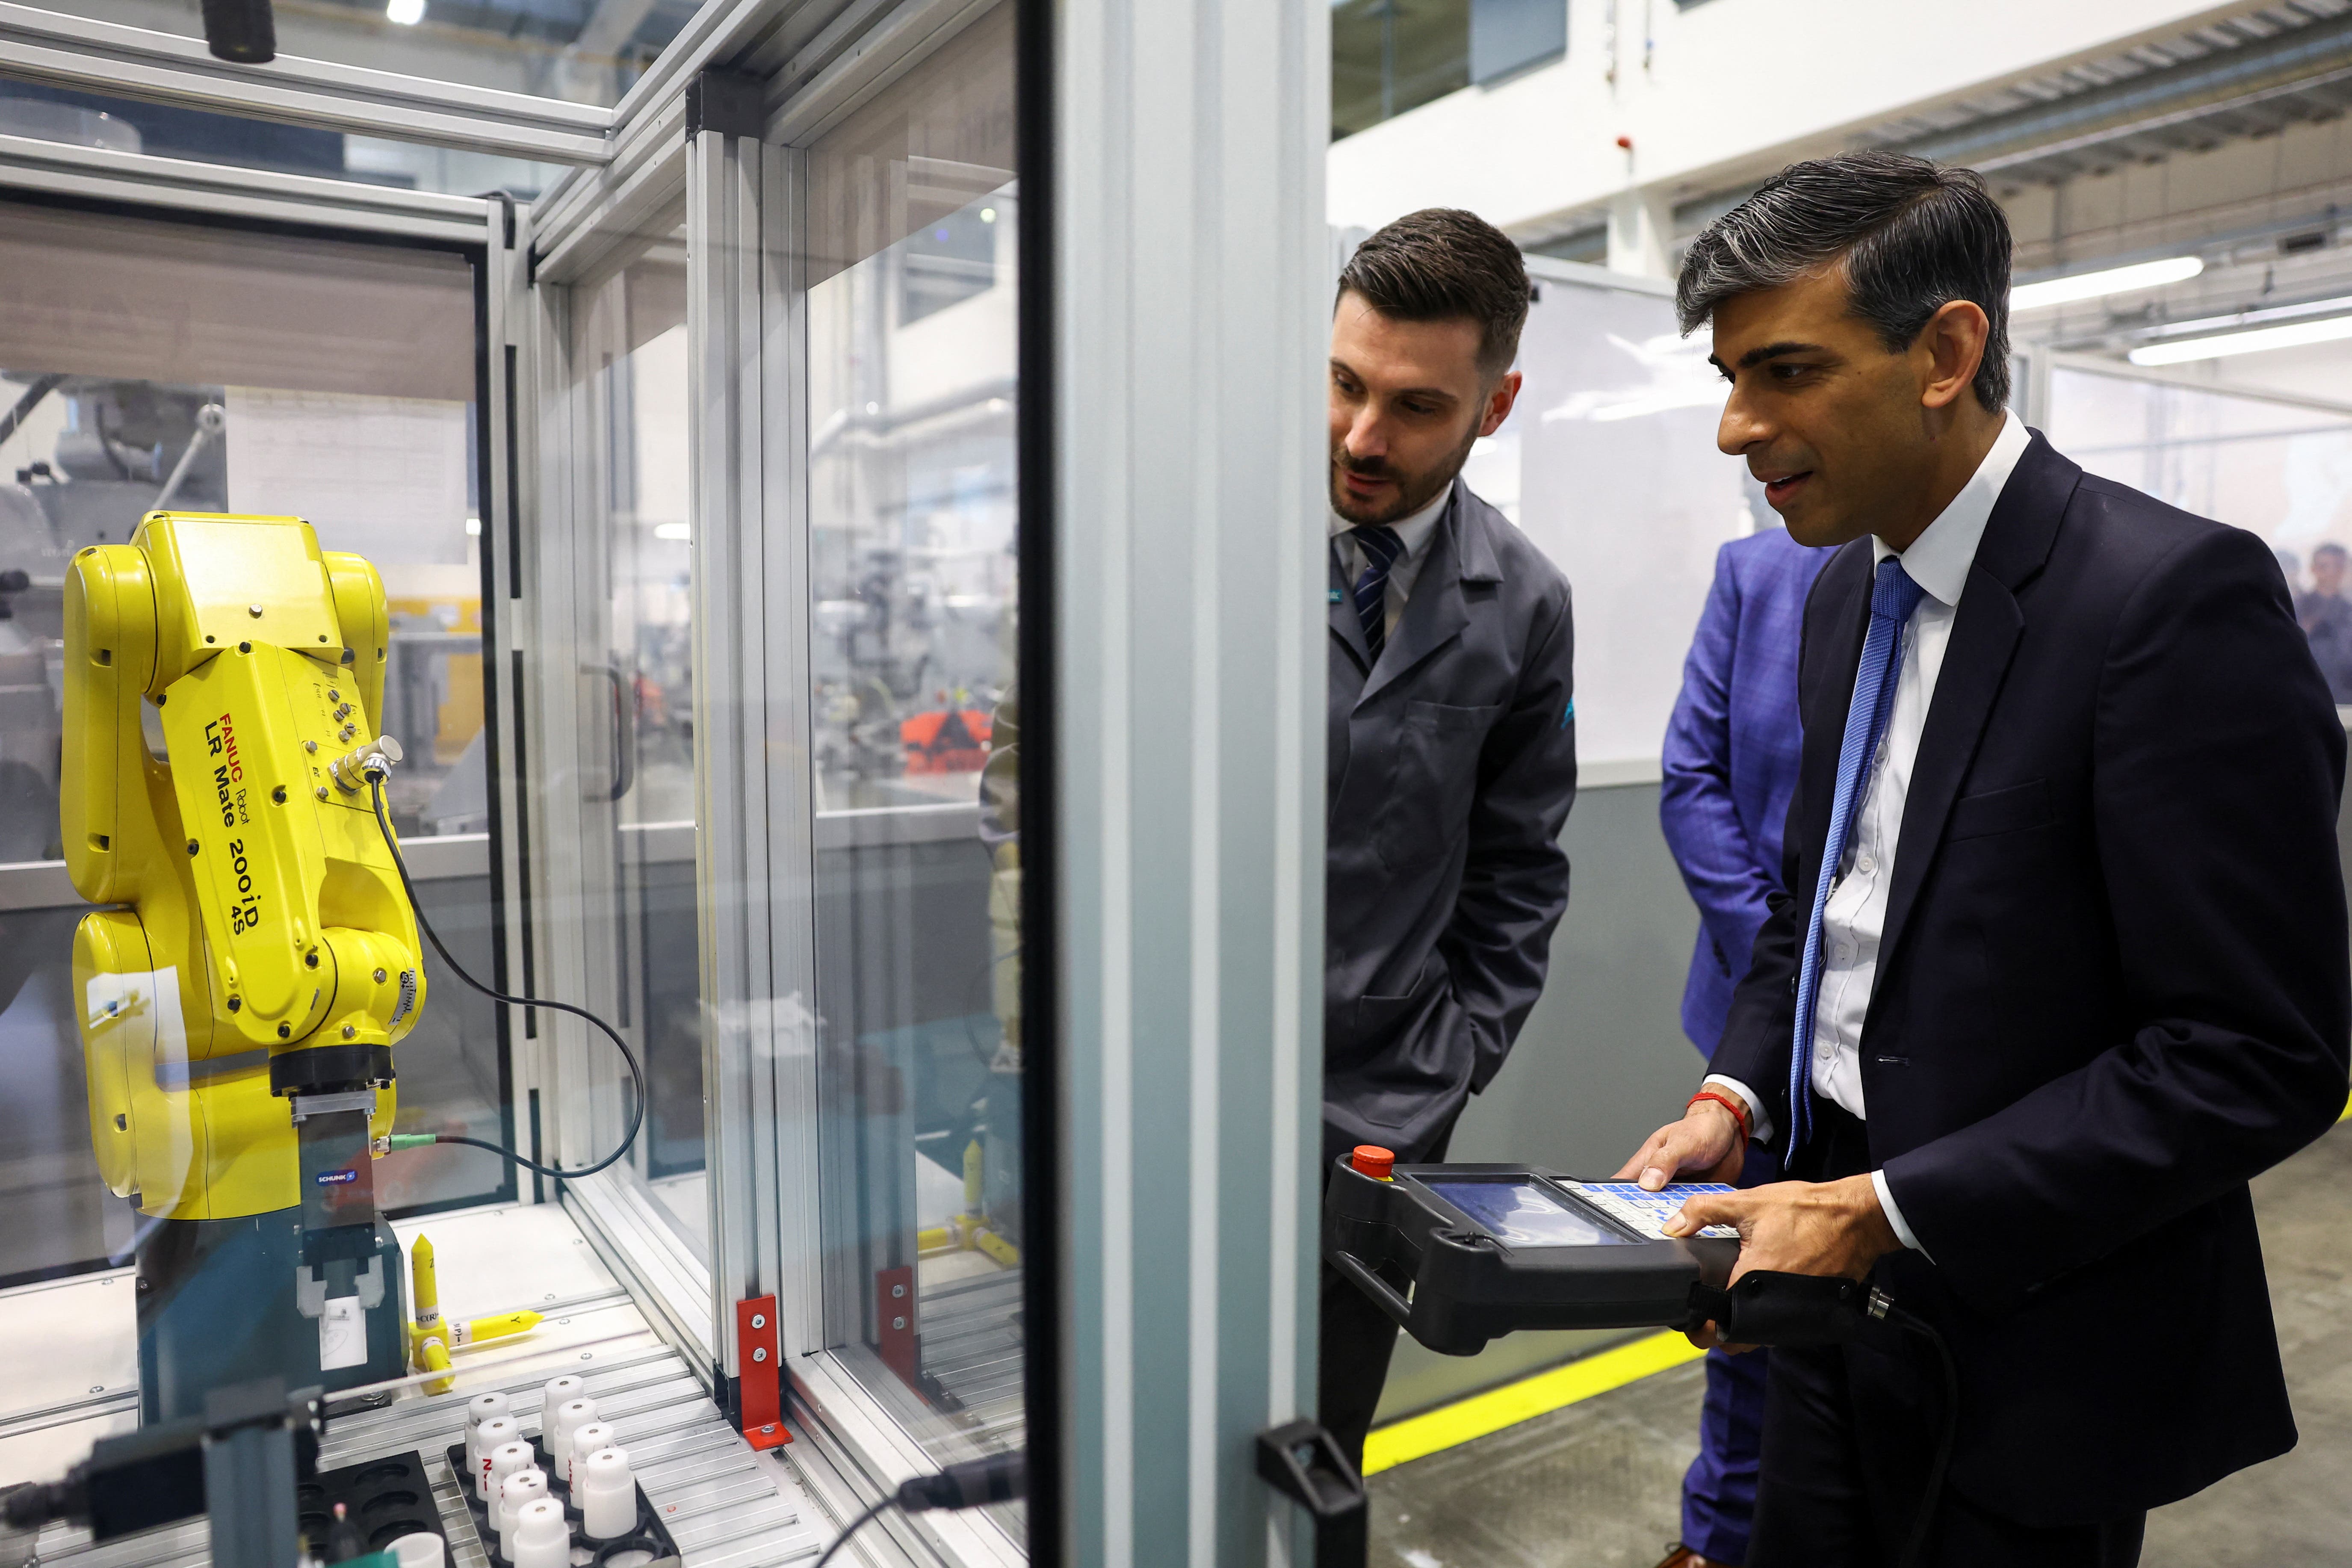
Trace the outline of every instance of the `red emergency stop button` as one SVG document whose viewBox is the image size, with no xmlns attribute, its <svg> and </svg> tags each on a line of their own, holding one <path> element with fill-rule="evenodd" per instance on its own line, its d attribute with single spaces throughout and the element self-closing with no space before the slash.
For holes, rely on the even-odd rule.
<svg viewBox="0 0 2352 1568">
<path fill-rule="evenodd" d="M 1355 1146 L 1350 1162 L 1354 1170 L 1366 1176 L 1380 1180 L 1391 1180 L 1391 1171 L 1395 1157 L 1391 1151 L 1381 1147 L 1368 1144 Z"/>
</svg>

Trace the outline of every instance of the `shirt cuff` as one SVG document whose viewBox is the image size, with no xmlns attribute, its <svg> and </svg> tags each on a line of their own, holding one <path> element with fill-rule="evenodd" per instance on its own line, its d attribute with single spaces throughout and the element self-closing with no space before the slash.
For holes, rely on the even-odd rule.
<svg viewBox="0 0 2352 1568">
<path fill-rule="evenodd" d="M 1884 1169 L 1874 1171 L 1871 1176 L 1873 1186 L 1882 1208 L 1898 1239 L 1905 1248 L 1927 1256 L 1903 1215 L 1892 1194 Z"/>
<path fill-rule="evenodd" d="M 1772 1128 L 1759 1096 L 1740 1080 L 1723 1075 L 1710 1074 L 1703 1081 L 1703 1089 L 1717 1088 L 1731 1092 L 1746 1104 L 1750 1113 L 1750 1135 L 1755 1142 L 1769 1142 L 1772 1134 Z"/>
</svg>

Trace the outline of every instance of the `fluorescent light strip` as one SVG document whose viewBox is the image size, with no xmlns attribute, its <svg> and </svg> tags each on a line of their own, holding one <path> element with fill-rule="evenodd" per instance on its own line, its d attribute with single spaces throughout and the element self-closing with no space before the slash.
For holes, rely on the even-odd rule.
<svg viewBox="0 0 2352 1568">
<path fill-rule="evenodd" d="M 2012 289 L 2010 301 L 2011 311 L 2027 310 L 2087 300 L 2115 293 L 2158 287 L 2196 278 L 2205 269 L 2201 258 L 2190 256 L 2147 262 L 2027 284 Z"/>
<path fill-rule="evenodd" d="M 2147 337 L 2174 338 L 2195 334 L 2204 335 L 2260 323 L 2352 311 L 2352 295 L 2289 305 L 2254 309 L 2236 313 L 2175 322 L 2147 330 Z"/>
<path fill-rule="evenodd" d="M 2167 365 L 2226 356 L 2352 339 L 2352 313 L 2324 320 L 2201 338 L 2147 345 L 2130 352 L 2129 362 L 2141 366 Z"/>
</svg>

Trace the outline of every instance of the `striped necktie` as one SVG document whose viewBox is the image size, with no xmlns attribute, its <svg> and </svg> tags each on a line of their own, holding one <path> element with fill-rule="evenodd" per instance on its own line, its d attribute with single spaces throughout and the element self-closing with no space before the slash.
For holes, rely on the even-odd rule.
<svg viewBox="0 0 2352 1568">
<path fill-rule="evenodd" d="M 1385 593 L 1391 570 L 1403 552 L 1403 543 L 1394 530 L 1385 526 L 1359 526 L 1352 530 L 1352 536 L 1368 563 L 1353 586 L 1353 597 L 1371 663 L 1376 666 L 1381 657 L 1386 636 Z"/>
<path fill-rule="evenodd" d="M 1925 591 L 1905 573 L 1897 558 L 1889 557 L 1876 567 L 1869 623 L 1843 739 L 1831 820 L 1805 936 L 1798 985 L 1789 1090 L 1791 1126 L 1786 1148 L 1791 1153 L 1803 1143 L 1811 1125 L 1811 1072 L 1819 992 L 1825 909 L 1864 798 L 1873 763 L 1888 728 L 1897 689 L 1906 627 Z"/>
</svg>

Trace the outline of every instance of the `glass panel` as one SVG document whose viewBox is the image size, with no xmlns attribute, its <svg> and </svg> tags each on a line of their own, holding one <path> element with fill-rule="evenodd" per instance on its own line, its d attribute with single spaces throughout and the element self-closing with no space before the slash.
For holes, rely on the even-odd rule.
<svg viewBox="0 0 2352 1568">
<path fill-rule="evenodd" d="M 84 545 L 124 542 L 151 509 L 307 515 L 323 549 L 358 552 L 382 572 L 393 621 L 382 732 L 402 741 L 407 759 L 389 781 L 392 816 L 415 857 L 425 916 L 477 975 L 492 975 L 475 444 L 473 276 L 466 260 L 447 254 L 231 233 L 202 226 L 0 205 L 0 878 L 14 902 L 39 901 L 58 885 L 64 572 Z M 0 1279 L 99 1264 L 129 1243 L 134 1212 L 100 1184 L 90 1142 L 70 964 L 79 905 L 0 915 L 0 949 L 16 955 L 14 970 L 0 964 L 0 1136 L 16 1197 L 41 1222 L 0 1226 Z M 460 1132 L 496 1142 L 510 1137 L 499 1020 L 427 951 L 427 1008 L 397 1048 L 399 1132 Z M 394 1210 L 511 1195 L 503 1163 L 480 1152 L 438 1146 L 401 1152 L 377 1163 L 378 1204 Z"/>
<path fill-rule="evenodd" d="M 1013 178 L 1011 6 L 998 6 L 809 153 L 808 430 L 817 866 L 826 1333 L 855 1373 L 940 1462 L 1023 1443 L 1018 792 L 1016 734 L 1015 189 Z"/>
<path fill-rule="evenodd" d="M 2297 615 L 2338 705 L 2352 704 L 2352 595 L 2347 595 L 2347 545 L 2352 543 L 2352 416 L 2242 394 L 2057 367 L 2053 370 L 2047 434 L 2055 447 L 2091 472 L 2114 479 L 2192 512 L 2255 532 L 2272 545 L 2295 601 Z"/>
<path fill-rule="evenodd" d="M 610 107 L 636 81 L 698 8 L 691 0 L 312 0 L 275 6 L 276 47 L 280 56 L 373 68 L 435 80 Z M 204 37 L 203 14 L 197 5 L 164 0 L 51 0 L 45 9 L 188 37 Z"/>
<path fill-rule="evenodd" d="M 578 473 L 573 640 L 577 768 L 580 874 L 589 896 L 583 942 L 593 957 L 585 980 L 602 1010 L 641 1055 L 648 1085 L 645 1127 L 627 1163 L 695 1253 L 708 1260 L 709 1207 L 705 1164 L 693 714 L 686 242 L 682 206 L 660 216 L 604 273 L 575 289 L 572 400 L 584 460 Z M 601 1039 L 590 1042 L 597 1136 L 567 1157 L 601 1156 L 621 1134 L 628 1104 L 617 1066 Z"/>
<path fill-rule="evenodd" d="M 502 190 L 524 201 L 533 198 L 562 171 L 559 165 L 457 149 L 436 147 L 124 99 L 43 84 L 0 79 L 0 132 L 76 145 L 282 173 L 355 180 L 373 184 L 445 194 L 479 195 Z"/>
<path fill-rule="evenodd" d="M 1471 26 L 1469 0 L 1340 0 L 1331 7 L 1332 55 L 1332 134 L 1335 141 L 1470 85 Z"/>
<path fill-rule="evenodd" d="M 1726 386 L 1706 362 L 1706 342 L 1680 335 L 1670 299 L 1542 277 L 1518 352 L 1524 386 L 1509 419 L 1475 448 L 1464 478 L 1513 519 L 1579 588 L 1579 637 L 1576 703 L 1580 762 L 1655 762 L 1677 692 L 1684 654 L 1712 581 L 1716 553 L 1724 541 L 1778 522 L 1758 498 L 1751 503 L 1741 462 L 1709 457 Z"/>
<path fill-rule="evenodd" d="M 0 1227 L 0 1287 L 108 1266 L 110 1255 L 127 1255 L 138 1220 L 131 1202 L 110 1194 L 100 1180 L 89 1131 L 84 1066 L 69 958 L 75 926 L 85 911 L 79 906 L 0 912 L 0 1210 L 9 1216 Z"/>
</svg>

